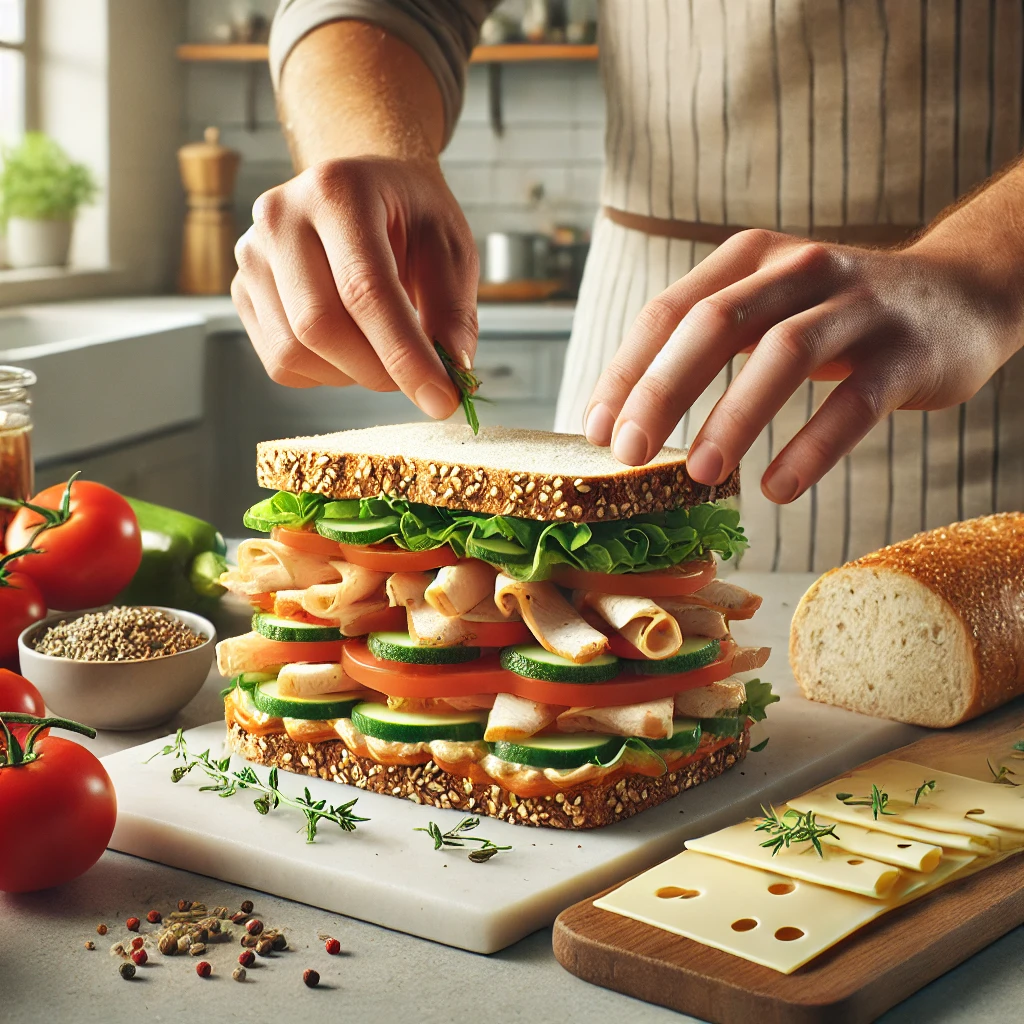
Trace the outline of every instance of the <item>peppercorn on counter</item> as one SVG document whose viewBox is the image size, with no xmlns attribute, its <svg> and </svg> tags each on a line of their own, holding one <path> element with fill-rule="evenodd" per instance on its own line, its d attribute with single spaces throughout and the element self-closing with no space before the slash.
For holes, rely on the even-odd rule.
<svg viewBox="0 0 1024 1024">
<path fill-rule="evenodd" d="M 237 564 L 219 582 L 255 606 L 251 633 L 218 644 L 218 666 L 233 682 L 224 694 L 229 744 L 247 760 L 439 806 L 466 809 L 518 823 L 571 829 L 603 826 L 632 816 L 724 771 L 746 755 L 750 722 L 762 720 L 775 697 L 769 684 L 736 676 L 764 665 L 769 649 L 737 645 L 728 624 L 754 615 L 762 598 L 717 577 L 716 554 L 728 560 L 746 546 L 737 512 L 685 476 L 685 453 L 666 449 L 650 467 L 633 472 L 581 439 L 529 431 L 484 431 L 477 437 L 454 425 L 411 424 L 260 445 L 261 483 L 290 486 L 248 510 L 244 524 L 270 536 L 241 544 Z"/>
</svg>

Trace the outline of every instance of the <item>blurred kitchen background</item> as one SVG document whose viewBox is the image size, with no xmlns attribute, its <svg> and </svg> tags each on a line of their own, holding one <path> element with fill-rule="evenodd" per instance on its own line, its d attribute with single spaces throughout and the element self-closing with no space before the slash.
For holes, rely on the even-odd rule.
<svg viewBox="0 0 1024 1024">
<path fill-rule="evenodd" d="M 358 389 L 291 391 L 267 379 L 225 294 L 227 285 L 232 241 L 249 225 L 254 198 L 292 175 L 266 63 L 264 40 L 277 0 L 0 0 L 0 139 L 4 148 L 0 232 L 0 363 L 26 368 L 38 378 L 30 390 L 36 484 L 62 481 L 74 469 L 132 495 L 185 509 L 239 533 L 241 511 L 261 495 L 253 478 L 256 440 L 419 418 L 418 411 L 400 394 L 377 395 Z M 578 280 L 598 199 L 606 112 L 596 62 L 596 0 L 507 0 L 488 23 L 469 71 L 465 108 L 441 164 L 482 249 L 481 340 L 476 368 L 494 404 L 481 410 L 485 422 L 550 428 Z M 15 487 L 26 416 L 22 383 L 0 377 L 0 493 Z M 183 252 L 187 183 L 194 209 Z"/>
</svg>

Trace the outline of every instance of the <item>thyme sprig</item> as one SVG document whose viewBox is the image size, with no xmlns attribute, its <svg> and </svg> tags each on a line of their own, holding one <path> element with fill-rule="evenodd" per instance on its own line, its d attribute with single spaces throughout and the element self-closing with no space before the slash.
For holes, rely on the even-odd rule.
<svg viewBox="0 0 1024 1024">
<path fill-rule="evenodd" d="M 476 393 L 481 385 L 481 381 L 471 369 L 467 369 L 457 365 L 451 355 L 435 340 L 434 343 L 435 349 L 449 377 L 460 393 L 461 399 L 461 404 L 474 435 L 478 434 L 480 425 L 475 406 L 475 401 L 487 402 L 487 399 L 476 397 Z"/>
<path fill-rule="evenodd" d="M 766 808 L 762 805 L 763 818 L 754 830 L 767 832 L 771 837 L 760 844 L 762 848 L 771 848 L 773 858 L 783 848 L 789 849 L 792 844 L 810 842 L 820 858 L 824 857 L 820 839 L 828 836 L 839 839 L 835 832 L 836 824 L 825 826 L 817 823 L 814 811 L 800 812 L 794 809 L 786 810 L 780 817 L 774 807 Z"/>
<path fill-rule="evenodd" d="M 837 793 L 836 798 L 847 806 L 867 806 L 871 808 L 873 820 L 877 820 L 880 815 L 896 816 L 898 812 L 886 810 L 889 800 L 889 795 L 872 783 L 871 792 L 868 796 L 857 797 L 849 793 Z"/>
<path fill-rule="evenodd" d="M 915 807 L 922 796 L 935 790 L 936 786 L 936 780 L 925 780 L 915 793 L 914 802 Z"/>
<path fill-rule="evenodd" d="M 345 832 L 355 831 L 358 823 L 370 820 L 351 812 L 358 799 L 336 806 L 327 804 L 326 800 L 314 800 L 306 787 L 302 797 L 290 797 L 278 788 L 278 768 L 270 769 L 267 781 L 263 782 L 249 765 L 237 771 L 230 771 L 230 756 L 219 759 L 211 757 L 209 749 L 197 755 L 189 751 L 182 730 L 178 729 L 173 743 L 164 746 L 143 763 L 148 763 L 158 756 L 172 755 L 183 762 L 171 771 L 172 782 L 178 783 L 194 769 L 199 768 L 214 784 L 199 787 L 201 792 L 213 792 L 224 798 L 231 797 L 241 790 L 248 790 L 259 794 L 253 802 L 258 813 L 265 815 L 282 805 L 299 809 L 305 816 L 306 843 L 315 843 L 319 824 L 323 822 L 335 823 Z"/>
<path fill-rule="evenodd" d="M 486 862 L 501 851 L 511 850 L 512 846 L 500 846 L 485 838 L 476 836 L 468 836 L 464 834 L 477 828 L 480 822 L 479 817 L 465 817 L 454 827 L 443 834 L 436 822 L 430 821 L 426 827 L 417 827 L 413 831 L 428 833 L 434 841 L 434 849 L 439 850 L 445 847 L 463 848 L 466 843 L 481 843 L 480 847 L 471 851 L 467 858 L 475 863 Z"/>
<path fill-rule="evenodd" d="M 986 758 L 986 762 L 991 773 L 995 784 L 1002 784 L 1017 787 L 1021 784 L 1012 780 L 1010 776 L 1017 774 L 1005 765 L 1000 765 L 997 770 L 993 765 L 990 759 Z"/>
</svg>

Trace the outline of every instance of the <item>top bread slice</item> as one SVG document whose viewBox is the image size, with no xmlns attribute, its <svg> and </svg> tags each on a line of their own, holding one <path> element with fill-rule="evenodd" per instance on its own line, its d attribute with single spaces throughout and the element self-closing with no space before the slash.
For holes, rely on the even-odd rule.
<svg viewBox="0 0 1024 1024">
<path fill-rule="evenodd" d="M 580 435 L 487 426 L 476 436 L 466 424 L 422 422 L 344 431 L 326 435 L 261 442 L 257 447 L 257 479 L 260 486 L 297 493 L 312 492 L 340 499 L 392 494 L 416 502 L 462 510 L 543 520 L 587 522 L 622 519 L 643 513 L 690 506 L 738 494 L 738 469 L 719 487 L 695 483 L 686 472 L 686 451 L 665 447 L 646 466 L 632 467 L 619 463 L 607 448 L 597 448 Z"/>
<path fill-rule="evenodd" d="M 1024 513 L 1014 512 L 981 517 L 917 535 L 826 573 L 804 595 L 795 613 L 790 636 L 790 662 L 805 697 L 872 715 L 934 728 L 953 726 L 1001 705 L 1024 692 Z"/>
</svg>

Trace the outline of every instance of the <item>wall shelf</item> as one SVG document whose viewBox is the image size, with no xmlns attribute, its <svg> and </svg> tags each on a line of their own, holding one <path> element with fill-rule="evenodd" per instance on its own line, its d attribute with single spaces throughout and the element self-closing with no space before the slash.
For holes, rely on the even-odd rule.
<svg viewBox="0 0 1024 1024">
<path fill-rule="evenodd" d="M 592 61 L 598 58 L 598 45 L 510 43 L 492 46 L 478 46 L 471 55 L 471 63 L 516 63 L 548 60 L 565 61 Z M 177 47 L 178 60 L 189 62 L 262 62 L 268 59 L 268 48 L 266 44 L 214 43 L 185 43 Z"/>
</svg>

